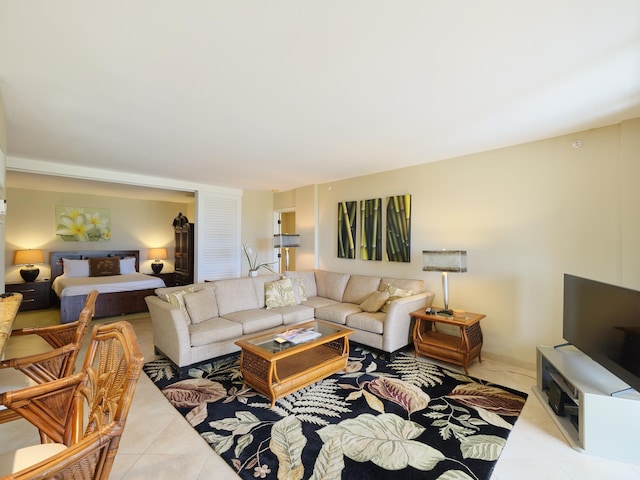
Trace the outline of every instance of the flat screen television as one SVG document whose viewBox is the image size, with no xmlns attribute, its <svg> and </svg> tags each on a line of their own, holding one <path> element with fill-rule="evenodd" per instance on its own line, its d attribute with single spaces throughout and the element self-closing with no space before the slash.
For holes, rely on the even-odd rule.
<svg viewBox="0 0 640 480">
<path fill-rule="evenodd" d="M 571 275 L 565 273 L 564 280 L 563 332 L 564 339 L 607 369 L 637 391 L 640 392 L 640 292 L 634 290 Z"/>
</svg>

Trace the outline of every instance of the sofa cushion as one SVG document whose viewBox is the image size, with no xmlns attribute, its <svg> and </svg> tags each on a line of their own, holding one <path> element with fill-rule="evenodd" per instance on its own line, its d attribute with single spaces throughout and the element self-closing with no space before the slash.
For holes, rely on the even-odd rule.
<svg viewBox="0 0 640 480">
<path fill-rule="evenodd" d="M 237 338 L 241 336 L 243 332 L 241 324 L 219 317 L 213 317 L 197 324 L 190 325 L 189 328 L 191 346 L 196 347 L 210 344 Z"/>
<path fill-rule="evenodd" d="M 329 305 L 332 305 L 340 302 L 322 297 L 314 296 L 315 297 L 310 297 L 305 301 L 301 304 L 311 307 L 315 309 Z"/>
<path fill-rule="evenodd" d="M 330 272 L 320 270 L 316 270 L 315 275 L 316 280 L 317 296 L 328 298 L 338 302 L 342 302 L 345 289 L 350 276 L 349 274 Z"/>
<path fill-rule="evenodd" d="M 367 331 L 373 333 L 380 334 L 384 334 L 384 322 L 386 315 L 381 312 L 372 313 L 364 312 L 350 314 L 346 320 L 346 326 L 355 329 Z"/>
<path fill-rule="evenodd" d="M 192 324 L 200 323 L 213 317 L 218 317 L 218 310 L 214 290 L 213 288 L 203 288 L 195 292 L 183 295 L 184 302 Z"/>
<path fill-rule="evenodd" d="M 306 287 L 303 278 L 300 277 L 291 279 L 296 303 L 298 305 L 307 300 L 308 298 L 306 291 Z"/>
<path fill-rule="evenodd" d="M 373 292 L 378 290 L 380 283 L 380 277 L 363 275 L 351 275 L 348 281 L 343 294 L 342 301 L 347 303 L 360 304 Z"/>
<path fill-rule="evenodd" d="M 315 315 L 316 319 L 325 320 L 344 325 L 346 322 L 347 315 L 363 311 L 357 305 L 345 303 L 336 303 L 331 305 L 326 306 L 315 309 Z"/>
<path fill-rule="evenodd" d="M 304 305 L 294 305 L 292 306 L 281 307 L 271 310 L 281 314 L 283 319 L 283 324 L 288 325 L 305 321 L 314 320 L 314 308 Z"/>
<path fill-rule="evenodd" d="M 297 304 L 295 296 L 292 282 L 290 278 L 286 278 L 281 280 L 265 283 L 265 301 L 267 309 L 296 305 Z"/>
<path fill-rule="evenodd" d="M 253 282 L 251 278 L 220 280 L 215 282 L 216 296 L 219 314 L 221 316 L 226 316 L 230 313 L 253 309 L 258 309 L 262 307 L 261 303 L 257 297 Z"/>
<path fill-rule="evenodd" d="M 378 312 L 384 305 L 390 297 L 389 291 L 379 292 L 381 291 L 375 291 L 370 294 L 360 305 L 360 307 L 363 311 L 371 313 Z"/>
<path fill-rule="evenodd" d="M 242 333 L 245 334 L 249 334 L 259 332 L 266 329 L 276 327 L 282 325 L 283 321 L 282 315 L 280 313 L 264 309 L 253 309 L 251 310 L 240 311 L 226 314 L 225 318 L 241 324 L 243 328 Z"/>
<path fill-rule="evenodd" d="M 283 274 L 287 277 L 292 279 L 299 278 L 303 280 L 306 296 L 311 297 L 317 296 L 316 280 L 314 271 L 288 271 Z"/>
</svg>

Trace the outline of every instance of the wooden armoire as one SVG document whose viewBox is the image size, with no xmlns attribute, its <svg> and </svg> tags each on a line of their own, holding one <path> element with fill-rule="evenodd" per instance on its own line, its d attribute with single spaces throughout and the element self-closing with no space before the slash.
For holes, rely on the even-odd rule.
<svg viewBox="0 0 640 480">
<path fill-rule="evenodd" d="M 193 283 L 194 279 L 194 224 L 189 222 L 188 218 L 181 213 L 174 219 L 173 224 L 175 235 L 175 285 L 187 285 Z"/>
</svg>

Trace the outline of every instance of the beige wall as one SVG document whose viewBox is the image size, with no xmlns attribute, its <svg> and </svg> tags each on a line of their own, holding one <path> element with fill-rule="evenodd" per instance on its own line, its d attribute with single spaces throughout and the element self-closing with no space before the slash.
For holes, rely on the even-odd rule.
<svg viewBox="0 0 640 480">
<path fill-rule="evenodd" d="M 5 233 L 5 281 L 22 281 L 19 275 L 19 267 L 12 265 L 15 250 L 26 248 L 39 248 L 44 250 L 46 262 L 50 251 L 90 250 L 140 249 L 141 272 L 151 272 L 151 259 L 147 259 L 147 249 L 153 247 L 167 246 L 170 258 L 165 263 L 164 272 L 173 271 L 173 253 L 174 243 L 172 221 L 180 210 L 188 217 L 194 208 L 190 205 L 177 203 L 128 199 L 100 196 L 11 188 L 7 190 L 8 206 Z M 110 241 L 92 242 L 65 242 L 56 238 L 55 205 L 83 207 L 110 208 L 112 237 Z M 50 273 L 49 265 L 40 266 L 40 279 L 48 278 Z"/>
<path fill-rule="evenodd" d="M 637 214 L 640 192 L 636 187 L 640 172 L 640 120 L 507 148 L 317 186 L 318 218 L 316 223 L 311 209 L 296 198 L 297 223 L 306 225 L 317 224 L 317 262 L 321 269 L 357 273 L 422 278 L 436 295 L 436 303 L 443 302 L 440 273 L 422 272 L 422 249 L 466 249 L 468 253 L 468 273 L 449 275 L 450 307 L 484 313 L 485 352 L 532 364 L 535 360 L 535 345 L 562 343 L 562 281 L 565 272 L 640 289 L 640 218 Z M 336 257 L 336 214 L 338 202 L 391 196 L 399 194 L 412 194 L 412 236 L 411 263 L 379 262 L 340 259 Z M 582 140 L 582 148 L 572 148 L 573 140 Z M 295 192 L 309 193 L 309 186 Z M 307 194 L 304 202 L 313 201 Z"/>
<path fill-rule="evenodd" d="M 259 263 L 263 263 L 276 262 L 272 267 L 277 268 L 277 251 L 273 247 L 274 221 L 274 195 L 270 192 L 243 191 L 242 202 L 241 243 L 248 243 L 258 255 Z M 241 258 L 241 268 L 242 276 L 248 275 L 248 262 L 243 252 Z M 267 269 L 261 269 L 259 273 L 264 274 L 269 273 Z"/>
<path fill-rule="evenodd" d="M 6 119 L 3 101 L 0 95 L 0 147 L 6 154 L 7 150 L 7 142 L 6 123 Z M 5 165 L 3 163 L 2 168 L 2 174 L 4 179 L 4 169 Z"/>
</svg>

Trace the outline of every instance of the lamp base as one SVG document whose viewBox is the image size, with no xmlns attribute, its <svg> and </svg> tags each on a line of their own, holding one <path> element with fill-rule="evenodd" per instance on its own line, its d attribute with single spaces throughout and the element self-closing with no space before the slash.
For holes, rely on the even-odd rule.
<svg viewBox="0 0 640 480">
<path fill-rule="evenodd" d="M 26 269 L 26 268 L 20 270 L 20 274 L 24 281 L 27 282 L 34 282 L 37 278 L 39 274 L 40 270 L 37 268 L 32 268 Z"/>
<path fill-rule="evenodd" d="M 453 310 L 449 309 L 444 309 L 437 312 L 437 313 L 441 315 L 445 315 L 452 316 L 453 314 Z"/>
<path fill-rule="evenodd" d="M 153 263 L 152 262 L 151 267 L 154 273 L 158 274 L 162 271 L 163 267 L 163 263 L 161 262 L 156 262 L 158 263 Z"/>
</svg>

